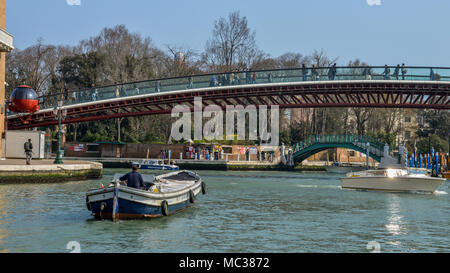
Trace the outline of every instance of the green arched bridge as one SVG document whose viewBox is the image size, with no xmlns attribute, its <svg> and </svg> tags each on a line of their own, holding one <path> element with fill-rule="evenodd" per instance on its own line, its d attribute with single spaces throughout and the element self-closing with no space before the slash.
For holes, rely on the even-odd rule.
<svg viewBox="0 0 450 273">
<path fill-rule="evenodd" d="M 332 148 L 345 148 L 350 149 L 364 153 L 367 153 L 367 143 L 369 143 L 369 156 L 379 162 L 383 154 L 384 144 L 373 138 L 365 136 L 351 135 L 313 135 L 293 146 L 293 158 L 295 162 L 300 162 L 317 153 Z"/>
</svg>

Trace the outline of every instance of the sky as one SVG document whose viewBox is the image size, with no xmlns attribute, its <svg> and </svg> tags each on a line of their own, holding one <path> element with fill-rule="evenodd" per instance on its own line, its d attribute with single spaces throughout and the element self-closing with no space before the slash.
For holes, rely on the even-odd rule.
<svg viewBox="0 0 450 273">
<path fill-rule="evenodd" d="M 344 65 L 357 58 L 372 65 L 378 65 L 403 63 L 416 66 L 450 66 L 450 0 L 444 0 L 261 0 L 168 0 L 164 1 L 144 0 L 6 0 L 6 30 L 14 36 L 14 46 L 20 50 L 34 44 L 41 37 L 44 44 L 65 45 L 75 45 L 81 40 L 98 35 L 103 28 L 123 24 L 132 32 L 150 38 L 155 46 L 164 49 L 166 45 L 176 46 L 203 51 L 207 40 L 211 37 L 214 22 L 234 11 L 239 11 L 241 16 L 246 16 L 250 29 L 255 31 L 257 44 L 260 49 L 274 57 L 290 52 L 297 52 L 307 56 L 314 51 L 323 49 L 330 58 L 338 57 L 337 65 Z"/>
</svg>

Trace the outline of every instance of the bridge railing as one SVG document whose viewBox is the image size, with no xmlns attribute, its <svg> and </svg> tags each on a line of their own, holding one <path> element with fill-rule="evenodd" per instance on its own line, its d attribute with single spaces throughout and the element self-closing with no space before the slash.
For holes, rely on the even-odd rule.
<svg viewBox="0 0 450 273">
<path fill-rule="evenodd" d="M 383 154 L 384 144 L 378 140 L 371 137 L 366 136 L 352 135 L 311 135 L 303 141 L 298 142 L 300 143 L 295 144 L 293 149 L 294 153 L 298 152 L 311 146 L 315 144 L 351 144 L 361 148 L 362 149 L 367 149 L 367 143 L 370 143 L 369 149 L 370 153 L 380 156 Z"/>
<path fill-rule="evenodd" d="M 309 67 L 290 69 L 283 69 L 233 72 L 198 75 L 194 75 L 183 77 L 169 78 L 127 83 L 113 85 L 100 87 L 93 87 L 80 90 L 66 91 L 50 95 L 46 95 L 39 97 L 41 109 L 52 108 L 56 105 L 56 101 L 60 99 L 64 100 L 64 105 L 70 105 L 74 104 L 147 94 L 170 91 L 184 90 L 186 89 L 241 85 L 277 83 L 302 82 L 349 80 L 412 80 L 429 81 L 433 80 L 446 81 L 450 81 L 450 68 L 440 67 L 409 67 L 377 66 L 363 66 L 359 67 L 319 67 L 317 68 Z"/>
</svg>

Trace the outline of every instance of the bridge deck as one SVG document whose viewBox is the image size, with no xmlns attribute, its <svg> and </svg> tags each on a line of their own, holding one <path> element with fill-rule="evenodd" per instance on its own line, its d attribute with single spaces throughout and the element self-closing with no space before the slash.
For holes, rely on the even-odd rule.
<svg viewBox="0 0 450 273">
<path fill-rule="evenodd" d="M 63 123 L 77 122 L 119 117 L 169 113 L 175 104 L 184 104 L 192 107 L 194 96 L 201 96 L 205 105 L 216 104 L 223 107 L 227 105 L 278 105 L 282 108 L 309 107 L 393 107 L 450 109 L 450 68 L 407 67 L 403 76 L 401 68 L 397 76 L 393 67 L 389 73 L 384 73 L 385 67 L 337 67 L 335 75 L 332 68 L 302 69 L 288 69 L 211 74 L 137 82 L 73 91 L 40 97 L 40 111 L 31 114 L 8 114 L 9 129 L 51 125 L 56 123 L 53 117 L 52 109 L 57 100 L 63 100 L 64 108 L 68 109 L 68 117 Z M 20 119 L 26 115 L 30 123 L 23 125 Z"/>
</svg>

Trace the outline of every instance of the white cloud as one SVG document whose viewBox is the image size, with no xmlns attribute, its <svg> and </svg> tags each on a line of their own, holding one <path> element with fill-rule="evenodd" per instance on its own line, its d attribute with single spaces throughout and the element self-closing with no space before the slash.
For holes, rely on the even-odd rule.
<svg viewBox="0 0 450 273">
<path fill-rule="evenodd" d="M 67 4 L 71 6 L 77 5 L 76 6 L 82 5 L 81 4 L 81 0 L 66 0 Z"/>
<path fill-rule="evenodd" d="M 373 5 L 380 6 L 381 4 L 381 0 L 366 0 L 367 4 L 370 6 L 375 6 Z"/>
</svg>

